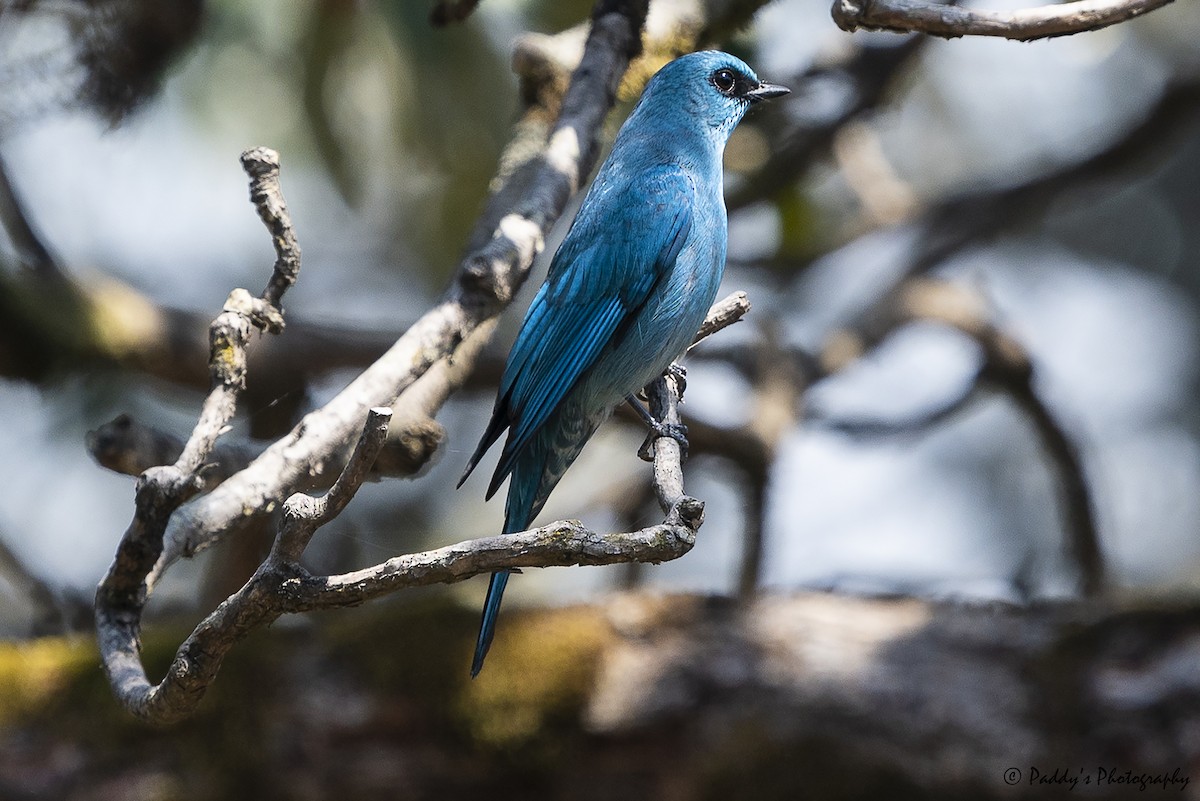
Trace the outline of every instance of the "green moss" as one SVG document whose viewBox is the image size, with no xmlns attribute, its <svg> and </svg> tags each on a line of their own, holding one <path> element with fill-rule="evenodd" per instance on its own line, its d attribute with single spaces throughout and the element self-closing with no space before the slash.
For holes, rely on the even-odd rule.
<svg viewBox="0 0 1200 801">
<path fill-rule="evenodd" d="M 556 734 L 567 728 L 577 729 L 580 712 L 588 691 L 593 684 L 599 650 L 611 635 L 607 621 L 594 610 L 584 607 L 514 614 L 504 621 L 488 658 L 487 666 L 477 679 L 466 685 L 457 701 L 456 708 L 474 741 L 491 748 L 508 749 L 528 746 L 539 742 L 554 742 Z"/>
<path fill-rule="evenodd" d="M 603 614 L 583 608 L 545 611 L 506 610 L 486 671 L 474 682 L 467 675 L 479 612 L 456 603 L 448 592 L 431 590 L 408 594 L 404 599 L 310 616 L 310 625 L 282 625 L 256 632 L 233 649 L 193 717 L 166 728 L 148 725 L 129 714 L 113 699 L 91 638 L 79 637 L 0 645 L 0 729 L 48 753 L 59 742 L 84 757 L 88 775 L 124 775 L 136 765 L 147 765 L 171 780 L 163 797 L 202 801 L 230 798 L 288 798 L 295 786 L 280 784 L 280 771 L 312 756 L 329 783 L 360 781 L 350 761 L 358 742 L 374 743 L 421 760 L 423 780 L 463 790 L 457 797 L 471 797 L 470 789 L 499 782 L 513 788 L 530 788 L 553 780 L 562 764 L 587 753 L 588 741 L 579 724 L 582 707 L 596 670 L 598 653 L 611 634 Z M 144 632 L 143 657 L 152 680 L 162 676 L 188 629 L 154 623 Z M 343 701 L 362 711 L 343 718 L 335 707 Z"/>
<path fill-rule="evenodd" d="M 471 681 L 468 671 L 478 625 L 478 612 L 455 603 L 444 593 L 418 601 L 375 605 L 331 621 L 320 629 L 325 650 L 339 655 L 374 693 L 403 697 L 423 707 L 444 724 L 444 733 L 488 752 L 539 751 L 555 742 L 566 728 L 576 729 L 585 694 L 593 682 L 599 652 L 612 633 L 602 615 L 585 607 L 551 610 L 506 610 L 483 673 Z"/>
<path fill-rule="evenodd" d="M 83 637 L 55 637 L 26 642 L 0 642 L 0 726 L 15 724 L 35 714 L 94 671 L 98 658 L 94 640 Z"/>
</svg>

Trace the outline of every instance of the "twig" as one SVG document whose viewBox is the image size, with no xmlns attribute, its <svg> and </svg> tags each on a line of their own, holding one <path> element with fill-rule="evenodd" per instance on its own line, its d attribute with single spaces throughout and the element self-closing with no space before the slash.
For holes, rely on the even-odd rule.
<svg viewBox="0 0 1200 801">
<path fill-rule="evenodd" d="M 326 495 L 319 498 L 300 493 L 294 494 L 285 502 L 280 530 L 268 561 L 277 563 L 298 562 L 318 528 L 336 517 L 345 507 L 360 487 L 384 444 L 392 414 L 391 408 L 369 409 L 362 434 L 344 469 Z"/>
<path fill-rule="evenodd" d="M 743 291 L 736 291 L 713 305 L 689 348 L 689 352 L 710 335 L 739 321 L 750 311 L 751 305 L 747 293 Z"/>
<path fill-rule="evenodd" d="M 216 441 L 231 420 L 245 382 L 246 350 L 253 329 L 279 331 L 283 326 L 282 310 L 266 299 L 252 297 L 244 288 L 232 291 L 222 313 L 212 322 L 210 366 L 213 387 L 204 401 L 197 424 L 175 464 L 148 469 L 139 477 L 135 497 L 135 515 L 118 547 L 113 563 L 96 591 L 96 624 L 105 671 L 122 702 L 132 710 L 144 709 L 153 703 L 153 691 L 148 683 L 138 655 L 141 611 L 152 587 L 145 580 L 162 551 L 164 534 L 172 514 L 203 487 L 202 473 Z M 259 208 L 281 251 L 288 239 L 279 235 L 275 222 L 290 229 L 281 199 L 278 184 L 278 156 L 262 148 L 243 154 L 243 165 L 251 176 L 251 198 L 271 208 Z M 298 259 L 284 259 L 281 255 L 263 298 L 272 297 L 277 301 L 295 276 Z"/>
<path fill-rule="evenodd" d="M 1099 29 L 1134 18 L 1166 5 L 1174 0 L 1079 0 L 1007 12 L 992 11 L 926 2 L 922 0 L 834 0 L 831 13 L 837 25 L 844 30 L 853 31 L 859 28 L 900 32 L 919 32 L 946 38 L 969 36 L 990 36 L 1025 41 L 1061 36 Z"/>
<path fill-rule="evenodd" d="M 656 438 L 654 445 L 653 485 L 660 506 L 667 515 L 668 525 L 683 524 L 694 531 L 703 523 L 704 504 L 685 495 L 683 487 L 682 462 L 684 457 L 680 443 L 674 439 L 665 436 Z M 680 426 L 678 407 L 681 390 L 679 372 L 669 371 L 653 382 L 646 389 L 650 413 L 655 419 L 668 426 Z"/>
<path fill-rule="evenodd" d="M 687 553 L 694 545 L 696 531 L 689 524 L 702 522 L 702 502 L 685 498 L 679 507 L 680 521 L 664 523 L 628 533 L 596 533 L 575 520 L 560 521 L 521 533 L 468 541 L 433 551 L 400 556 L 365 570 L 329 577 L 300 576 L 278 588 L 286 600 L 286 612 L 299 612 L 352 606 L 407 588 L 460 581 L 500 569 L 561 566 L 622 564 L 630 561 L 658 563 L 675 559 Z"/>
<path fill-rule="evenodd" d="M 250 177 L 250 199 L 271 235 L 277 258 L 271 277 L 261 296 L 268 309 L 278 312 L 278 320 L 269 312 L 267 330 L 277 333 L 282 330 L 282 296 L 295 282 L 299 273 L 301 252 L 293 230 L 288 210 L 279 185 L 279 155 L 268 148 L 258 147 L 241 154 L 241 164 Z M 272 323 L 278 325 L 278 329 L 270 327 Z"/>
</svg>

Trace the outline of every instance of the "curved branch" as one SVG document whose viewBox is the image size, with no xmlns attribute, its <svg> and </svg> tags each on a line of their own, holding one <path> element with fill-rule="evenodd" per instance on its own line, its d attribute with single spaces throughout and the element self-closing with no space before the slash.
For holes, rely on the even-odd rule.
<svg viewBox="0 0 1200 801">
<path fill-rule="evenodd" d="M 150 685 L 134 651 L 103 652 L 106 665 L 118 657 L 130 660 L 130 671 L 110 679 L 119 699 L 133 714 L 152 723 L 169 724 L 188 717 L 196 708 L 230 650 L 248 634 L 288 613 L 353 606 L 406 588 L 456 582 L 504 568 L 618 564 L 633 561 L 659 563 L 687 554 L 695 542 L 695 530 L 686 525 L 666 523 L 630 533 L 601 535 L 574 521 L 564 521 L 517 534 L 468 541 L 436 550 L 396 557 L 372 568 L 337 576 L 312 576 L 293 563 L 268 560 L 242 589 L 229 598 L 204 620 L 181 645 L 164 679 L 157 685 Z"/>
<path fill-rule="evenodd" d="M 1171 3 L 1174 0 L 1079 0 L 1007 12 L 992 11 L 926 2 L 922 0 L 835 0 L 831 13 L 836 24 L 845 31 L 853 31 L 859 28 L 900 32 L 919 32 L 946 38 L 969 36 L 989 36 L 1025 41 L 1068 35 L 1102 28 L 1129 20 Z"/>
<path fill-rule="evenodd" d="M 244 152 L 240 160 L 243 168 L 251 178 L 250 185 L 250 199 L 271 235 L 277 258 L 270 280 L 262 295 L 262 299 L 271 308 L 278 309 L 282 315 L 281 303 L 283 294 L 294 284 L 299 274 L 301 253 L 279 184 L 279 156 L 270 149 L 260 147 Z M 282 319 L 279 324 L 282 331 Z"/>
<path fill-rule="evenodd" d="M 137 637 L 137 616 L 117 614 L 98 597 L 97 622 L 105 668 L 118 699 L 136 716 L 161 725 L 190 716 L 214 679 L 226 654 L 247 634 L 287 613 L 351 606 L 406 588 L 454 582 L 505 568 L 614 564 L 634 561 L 656 563 L 681 557 L 691 549 L 703 519 L 703 503 L 684 494 L 678 445 L 667 439 L 656 448 L 655 485 L 667 516 L 664 523 L 631 533 L 599 534 L 574 521 L 564 521 L 516 534 L 470 541 L 427 552 L 396 557 L 374 567 L 338 576 L 312 576 L 297 563 L 317 529 L 335 517 L 356 493 L 383 444 L 391 409 L 372 409 L 355 452 L 331 490 L 322 499 L 300 494 L 288 498 L 272 552 L 247 583 L 202 621 L 180 647 L 167 674 L 157 686 L 150 683 L 140 659 Z M 673 412 L 679 399 L 674 383 L 659 403 Z"/>
<path fill-rule="evenodd" d="M 150 590 L 144 581 L 161 554 L 166 527 L 178 508 L 202 489 L 204 469 L 218 437 L 225 431 L 236 410 L 237 401 L 245 385 L 246 351 L 253 329 L 281 332 L 284 318 L 276 305 L 299 268 L 299 256 L 284 259 L 284 250 L 294 238 L 279 235 L 290 228 L 280 191 L 278 155 L 264 148 L 257 148 L 242 155 L 243 166 L 251 178 L 251 195 L 273 235 L 281 255 L 263 298 L 254 298 L 245 289 L 235 289 L 210 327 L 210 368 L 213 386 L 203 403 L 198 421 L 175 464 L 151 468 L 140 476 L 136 487 L 134 517 L 121 541 L 112 565 L 97 589 L 95 605 L 96 626 L 105 672 L 123 704 L 136 711 L 154 704 L 154 691 L 147 679 L 139 657 L 140 617 Z"/>
</svg>

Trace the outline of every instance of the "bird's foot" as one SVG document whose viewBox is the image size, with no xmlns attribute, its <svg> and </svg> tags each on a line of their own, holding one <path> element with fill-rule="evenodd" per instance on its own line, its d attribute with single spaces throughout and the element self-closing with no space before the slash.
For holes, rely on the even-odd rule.
<svg viewBox="0 0 1200 801">
<path fill-rule="evenodd" d="M 650 462 L 654 461 L 654 446 L 656 441 L 661 438 L 670 438 L 679 443 L 682 459 L 687 459 L 689 446 L 687 436 L 687 427 L 681 423 L 668 424 L 651 419 L 647 421 L 651 429 L 637 454 L 642 460 Z"/>
</svg>

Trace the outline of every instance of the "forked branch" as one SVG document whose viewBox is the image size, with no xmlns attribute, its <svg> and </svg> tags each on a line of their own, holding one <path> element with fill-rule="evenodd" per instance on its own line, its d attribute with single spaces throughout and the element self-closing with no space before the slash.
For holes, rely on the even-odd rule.
<svg viewBox="0 0 1200 801">
<path fill-rule="evenodd" d="M 427 552 L 399 556 L 372 567 L 343 575 L 323 576 L 311 574 L 298 563 L 316 531 L 336 517 L 356 493 L 386 439 L 390 408 L 370 409 L 359 442 L 339 477 L 326 495 L 320 498 L 298 493 L 286 500 L 272 551 L 249 581 L 201 622 L 180 647 L 167 674 L 157 685 L 150 682 L 141 663 L 137 641 L 141 607 L 113 608 L 106 597 L 97 595 L 97 621 L 104 664 L 118 699 L 135 715 L 161 725 L 190 716 L 215 678 L 225 655 L 247 634 L 287 613 L 351 606 L 410 587 L 455 582 L 503 568 L 614 564 L 632 562 L 662 562 L 681 557 L 691 549 L 703 520 L 703 503 L 685 494 L 679 445 L 668 437 L 659 440 L 655 449 L 654 486 L 666 518 L 661 524 L 632 532 L 600 534 L 575 521 L 562 521 L 517 534 L 473 540 Z M 652 410 L 661 422 L 678 422 L 679 387 L 670 374 L 648 387 Z M 737 321 L 749 306 L 740 292 L 713 307 L 703 330 L 712 333 Z"/>
</svg>

